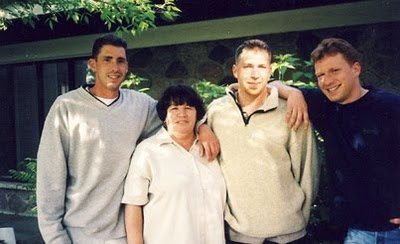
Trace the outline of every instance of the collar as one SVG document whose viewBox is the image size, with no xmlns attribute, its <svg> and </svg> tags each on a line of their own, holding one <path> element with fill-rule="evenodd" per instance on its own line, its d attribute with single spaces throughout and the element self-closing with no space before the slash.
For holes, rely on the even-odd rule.
<svg viewBox="0 0 400 244">
<path fill-rule="evenodd" d="M 161 146 L 167 144 L 177 144 L 170 136 L 168 133 L 168 131 L 163 127 L 156 133 L 155 137 L 157 144 Z M 193 145 L 197 144 L 198 140 L 198 135 L 196 135 L 196 137 L 193 143 Z"/>
<path fill-rule="evenodd" d="M 266 112 L 270 110 L 276 109 L 279 105 L 279 99 L 278 92 L 277 88 L 267 85 L 267 89 L 269 90 L 269 94 L 267 98 L 262 105 L 257 111 L 261 111 Z M 236 83 L 229 85 L 226 89 L 226 93 L 230 95 L 233 99 L 236 104 L 241 107 L 238 100 L 238 83 Z"/>
<path fill-rule="evenodd" d="M 116 98 L 110 99 L 99 97 L 91 93 L 90 88 L 91 88 L 95 85 L 91 83 L 90 84 L 86 83 L 81 86 L 83 90 L 85 90 L 89 95 L 108 107 L 109 107 L 113 104 L 119 99 L 121 95 L 121 91 L 119 91 L 118 96 Z"/>
</svg>

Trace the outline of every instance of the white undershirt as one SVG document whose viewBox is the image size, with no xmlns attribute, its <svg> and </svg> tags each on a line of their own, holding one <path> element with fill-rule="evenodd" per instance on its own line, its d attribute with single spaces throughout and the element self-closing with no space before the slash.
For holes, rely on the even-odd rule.
<svg viewBox="0 0 400 244">
<path fill-rule="evenodd" d="M 85 87 L 88 92 L 92 94 L 94 96 L 99 100 L 101 101 L 108 106 L 109 105 L 115 101 L 118 97 L 109 99 L 107 98 L 100 97 L 95 95 L 92 93 L 91 93 L 90 88 L 88 85 L 87 87 Z"/>
</svg>

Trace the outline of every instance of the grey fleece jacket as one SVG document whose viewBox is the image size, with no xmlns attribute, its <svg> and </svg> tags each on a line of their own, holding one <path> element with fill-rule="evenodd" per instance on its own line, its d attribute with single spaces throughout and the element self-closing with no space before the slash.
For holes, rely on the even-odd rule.
<svg viewBox="0 0 400 244">
<path fill-rule="evenodd" d="M 65 228 L 72 227 L 82 228 L 86 234 L 99 239 L 112 239 L 125 236 L 123 216 L 121 204 L 124 182 L 128 169 L 131 156 L 139 139 L 147 137 L 153 134 L 160 128 L 161 124 L 155 109 L 156 101 L 146 95 L 130 90 L 121 89 L 118 99 L 108 106 L 103 103 L 82 87 L 58 97 L 52 106 L 46 119 L 43 130 L 38 152 L 37 196 L 39 228 L 46 243 L 72 243 Z"/>
<path fill-rule="evenodd" d="M 319 170 L 314 136 L 311 128 L 305 129 L 301 128 L 296 132 L 290 129 L 285 122 L 286 108 L 286 101 L 279 99 L 276 88 L 269 88 L 270 93 L 263 105 L 246 120 L 244 118 L 234 95 L 237 89 L 237 83 L 229 87 L 227 95 L 212 102 L 208 110 L 208 123 L 220 141 L 221 146 L 220 163 L 227 187 L 227 207 L 225 213 L 225 219 L 233 230 L 246 236 L 260 238 L 274 238 L 282 236 L 287 236 L 305 229 L 309 218 L 311 204 L 316 194 Z"/>
</svg>

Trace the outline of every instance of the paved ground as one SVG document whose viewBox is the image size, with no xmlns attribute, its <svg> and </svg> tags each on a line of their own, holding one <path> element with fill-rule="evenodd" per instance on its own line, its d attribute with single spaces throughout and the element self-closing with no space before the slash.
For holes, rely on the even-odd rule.
<svg viewBox="0 0 400 244">
<path fill-rule="evenodd" d="M 5 227 L 10 227 L 14 228 L 15 237 L 16 237 L 17 244 L 44 244 L 38 229 L 37 219 L 33 217 L 28 217 L 18 216 L 12 215 L 0 214 L 0 228 Z"/>
</svg>

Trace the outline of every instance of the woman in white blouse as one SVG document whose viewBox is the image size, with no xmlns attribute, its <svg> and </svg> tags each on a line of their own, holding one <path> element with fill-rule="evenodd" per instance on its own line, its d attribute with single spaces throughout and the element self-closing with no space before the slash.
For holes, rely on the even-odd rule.
<svg viewBox="0 0 400 244">
<path fill-rule="evenodd" d="M 130 168 L 125 182 L 124 195 L 122 201 L 125 205 L 125 221 L 128 243 L 143 244 L 160 244 L 164 243 L 185 244 L 225 244 L 224 235 L 223 210 L 225 203 L 225 184 L 217 161 L 208 162 L 205 157 L 200 157 L 197 136 L 195 130 L 195 125 L 205 114 L 204 106 L 199 96 L 192 88 L 182 85 L 174 85 L 166 89 L 157 106 L 157 110 L 161 120 L 165 121 L 164 127 L 155 135 L 145 140 L 139 144 L 131 160 Z"/>
</svg>

